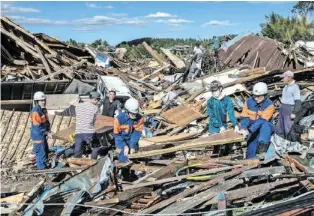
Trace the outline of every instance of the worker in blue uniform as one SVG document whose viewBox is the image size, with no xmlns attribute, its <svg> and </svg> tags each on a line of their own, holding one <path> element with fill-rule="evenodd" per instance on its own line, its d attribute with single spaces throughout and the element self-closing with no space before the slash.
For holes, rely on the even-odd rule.
<svg viewBox="0 0 314 216">
<path fill-rule="evenodd" d="M 255 158 L 257 153 L 261 157 L 265 154 L 269 145 L 271 136 L 274 131 L 274 126 L 272 122 L 272 118 L 275 111 L 275 107 L 272 101 L 266 97 L 268 93 L 268 89 L 266 83 L 260 82 L 253 85 L 253 97 L 248 98 L 245 103 L 241 115 L 240 129 L 239 133 L 246 137 L 248 147 L 247 152 L 247 158 Z"/>
<path fill-rule="evenodd" d="M 129 98 L 126 102 L 124 106 L 126 112 L 121 112 L 114 120 L 114 136 L 117 155 L 119 162 L 128 162 L 127 154 L 132 154 L 138 151 L 138 142 L 141 136 L 144 125 L 144 119 L 139 113 L 139 101 L 133 98 Z"/>
<path fill-rule="evenodd" d="M 209 120 L 209 127 L 208 131 L 210 134 L 214 134 L 222 132 L 226 130 L 227 128 L 227 115 L 235 128 L 237 124 L 237 120 L 235 116 L 234 107 L 230 98 L 224 94 L 222 85 L 219 81 L 215 80 L 210 84 L 210 91 L 212 92 L 212 96 L 207 102 L 207 109 Z"/>
<path fill-rule="evenodd" d="M 47 136 L 50 135 L 50 125 L 47 112 L 46 105 L 46 96 L 42 91 L 41 93 L 40 91 L 35 93 L 33 98 L 34 102 L 34 106 L 30 114 L 31 126 L 31 139 L 33 143 L 33 147 L 36 158 L 37 168 L 39 169 L 43 169 L 47 168 L 48 150 Z"/>
</svg>

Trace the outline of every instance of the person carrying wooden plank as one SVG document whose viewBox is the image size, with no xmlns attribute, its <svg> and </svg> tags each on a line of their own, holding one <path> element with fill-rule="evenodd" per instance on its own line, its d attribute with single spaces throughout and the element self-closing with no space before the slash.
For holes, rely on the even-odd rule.
<svg viewBox="0 0 314 216">
<path fill-rule="evenodd" d="M 212 97 L 208 99 L 207 104 L 207 109 L 209 120 L 209 126 L 208 131 L 210 134 L 214 134 L 222 132 L 226 130 L 227 128 L 227 115 L 234 126 L 238 131 L 237 120 L 235 116 L 234 107 L 230 98 L 230 97 L 226 96 L 224 92 L 223 91 L 223 87 L 222 85 L 219 81 L 215 80 L 210 83 L 210 90 L 212 93 Z M 213 153 L 216 154 L 219 152 L 220 146 L 214 146 L 214 150 Z"/>
<path fill-rule="evenodd" d="M 240 129 L 239 133 L 246 137 L 248 149 L 247 150 L 247 158 L 254 158 L 258 154 L 265 154 L 269 146 L 271 136 L 274 131 L 274 126 L 272 122 L 272 118 L 275 111 L 275 107 L 272 101 L 268 97 L 267 99 L 268 89 L 266 83 L 260 82 L 253 85 L 253 97 L 248 98 L 245 103 L 241 115 Z"/>
<path fill-rule="evenodd" d="M 127 155 L 135 153 L 138 149 L 138 142 L 141 136 L 144 125 L 144 119 L 139 113 L 139 101 L 133 98 L 129 98 L 125 103 L 124 107 L 127 112 L 121 112 L 114 120 L 114 137 L 118 160 L 121 162 L 128 162 L 128 158 Z"/>
<path fill-rule="evenodd" d="M 96 92 L 91 92 L 89 96 L 89 101 L 81 103 L 76 106 L 76 121 L 75 140 L 74 153 L 74 157 L 81 158 L 84 152 L 84 144 L 91 144 L 92 149 L 92 153 L 91 158 L 96 160 L 98 156 L 99 144 L 95 136 L 95 125 L 96 117 L 99 111 L 99 109 L 97 105 L 100 100 L 100 93 Z"/>
<path fill-rule="evenodd" d="M 49 149 L 47 141 L 47 137 L 50 136 L 50 123 L 48 117 L 46 106 L 46 99 L 47 99 L 46 95 L 42 92 L 39 91 L 34 94 L 33 98 L 34 102 L 34 106 L 30 114 L 31 124 L 31 139 L 33 143 L 34 152 L 36 156 L 36 161 L 38 170 L 39 169 L 46 169 L 47 167 L 47 162 Z"/>
</svg>

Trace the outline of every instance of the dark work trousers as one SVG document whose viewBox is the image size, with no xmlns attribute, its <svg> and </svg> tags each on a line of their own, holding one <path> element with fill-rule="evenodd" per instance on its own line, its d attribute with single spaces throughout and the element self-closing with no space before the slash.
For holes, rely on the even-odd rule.
<svg viewBox="0 0 314 216">
<path fill-rule="evenodd" d="M 279 114 L 278 121 L 276 129 L 276 133 L 280 136 L 284 138 L 287 138 L 293 124 L 293 122 L 291 118 L 292 111 L 293 111 L 293 105 L 281 104 Z"/>
<path fill-rule="evenodd" d="M 100 146 L 95 144 L 97 143 L 97 141 L 95 138 L 95 134 L 90 134 L 84 133 L 82 134 L 77 134 L 76 133 L 75 138 L 74 157 L 79 158 L 81 158 L 84 152 L 84 145 L 91 144 L 92 148 L 92 153 L 91 158 L 93 159 L 97 159 L 98 155 L 98 150 L 99 152 Z"/>
</svg>

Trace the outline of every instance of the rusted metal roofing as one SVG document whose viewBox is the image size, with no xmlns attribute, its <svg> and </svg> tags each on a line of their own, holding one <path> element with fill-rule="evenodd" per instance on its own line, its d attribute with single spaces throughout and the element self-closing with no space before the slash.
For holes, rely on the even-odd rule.
<svg viewBox="0 0 314 216">
<path fill-rule="evenodd" d="M 304 64 L 296 59 L 292 60 L 280 50 L 278 41 L 268 38 L 255 35 L 251 34 L 242 37 L 241 39 L 236 41 L 226 49 L 219 49 L 219 58 L 223 63 L 227 64 L 232 67 L 238 65 L 248 65 L 255 68 L 258 67 L 266 67 L 266 71 L 270 71 L 278 69 L 288 70 L 300 69 L 304 67 Z"/>
</svg>

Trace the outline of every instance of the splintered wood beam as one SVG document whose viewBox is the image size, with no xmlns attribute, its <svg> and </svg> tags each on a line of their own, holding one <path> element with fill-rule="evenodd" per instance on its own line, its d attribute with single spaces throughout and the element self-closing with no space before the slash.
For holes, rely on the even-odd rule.
<svg viewBox="0 0 314 216">
<path fill-rule="evenodd" d="M 169 49 L 161 48 L 160 49 L 170 60 L 175 66 L 177 69 L 181 69 L 185 67 L 185 63 L 179 58 L 176 55 L 172 54 L 170 50 Z"/>
<path fill-rule="evenodd" d="M 154 50 L 153 50 L 151 46 L 149 46 L 145 41 L 142 43 L 144 47 L 157 62 L 162 66 L 164 65 L 164 61 L 160 55 Z"/>
<path fill-rule="evenodd" d="M 81 61 L 72 65 L 72 66 L 61 69 L 53 73 L 42 77 L 36 80 L 39 81 L 44 81 L 50 78 L 50 79 L 58 75 L 63 74 L 64 74 L 70 78 L 71 76 L 65 72 L 69 71 L 73 70 L 73 69 L 82 65 L 87 61 L 85 60 L 81 60 Z"/>
<path fill-rule="evenodd" d="M 97 160 L 95 160 L 87 158 L 68 158 L 67 161 L 69 163 L 79 165 L 91 166 L 96 164 L 97 162 Z"/>
<path fill-rule="evenodd" d="M 208 181 L 195 186 L 192 188 L 187 189 L 184 191 L 170 198 L 160 202 L 159 203 L 152 206 L 137 213 L 143 214 L 147 214 L 152 213 L 162 208 L 170 205 L 188 196 L 198 192 L 202 190 L 205 190 L 210 188 L 217 184 L 219 182 L 226 178 L 230 178 L 231 177 L 239 174 L 248 169 L 252 168 L 254 167 L 248 167 L 244 168 L 241 168 L 231 172 L 216 176 L 215 178 Z"/>
<path fill-rule="evenodd" d="M 140 152 L 133 154 L 128 155 L 128 158 L 132 159 L 139 158 L 150 157 L 152 156 L 165 154 L 180 151 L 192 149 L 218 145 L 222 145 L 231 143 L 242 142 L 244 137 L 237 134 L 233 131 L 226 131 L 226 132 L 218 134 L 213 135 L 208 137 L 201 138 L 189 141 L 188 140 L 186 144 L 184 144 L 177 146 L 164 149 L 162 149 L 147 151 Z"/>
<path fill-rule="evenodd" d="M 43 48 L 48 52 L 53 55 L 55 56 L 58 54 L 53 50 L 51 49 L 44 43 L 35 36 L 29 32 L 27 31 L 23 28 L 17 25 L 10 20 L 6 17 L 5 16 L 1 16 L 1 20 L 13 27 L 17 30 L 21 32 L 31 38 L 35 40 L 39 46 L 40 45 Z"/>
<path fill-rule="evenodd" d="M 40 49 L 37 45 L 35 47 L 44 66 L 46 71 L 47 71 L 47 73 L 51 75 L 51 73 L 52 73 L 48 63 Z"/>
<path fill-rule="evenodd" d="M 191 174 L 187 175 L 183 175 L 175 177 L 172 177 L 155 181 L 142 183 L 138 183 L 134 185 L 127 186 L 123 188 L 124 191 L 137 188 L 150 186 L 155 185 L 160 185 L 165 183 L 178 181 L 189 178 L 189 177 L 206 175 L 211 174 L 215 174 L 219 172 L 227 171 L 235 168 L 239 168 L 242 166 L 234 166 L 232 167 L 216 168 L 208 170 L 201 171 Z"/>
<path fill-rule="evenodd" d="M 1 28 L 1 33 L 5 34 L 5 35 L 11 39 L 19 46 L 25 51 L 30 54 L 37 59 L 40 59 L 39 54 L 34 51 L 27 46 L 25 42 L 16 36 L 14 34 L 7 31 L 2 27 Z"/>
<path fill-rule="evenodd" d="M 170 66 L 171 65 L 167 64 L 165 65 L 160 68 L 156 70 L 152 73 L 140 79 L 142 81 L 143 81 L 151 77 L 152 77 L 157 74 L 170 67 Z"/>
</svg>

